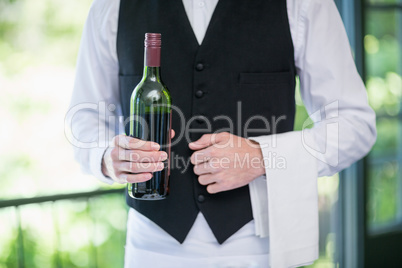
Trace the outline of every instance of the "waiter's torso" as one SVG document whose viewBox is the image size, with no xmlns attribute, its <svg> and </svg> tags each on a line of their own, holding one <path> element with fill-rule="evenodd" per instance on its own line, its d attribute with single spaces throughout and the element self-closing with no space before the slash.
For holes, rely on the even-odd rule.
<svg viewBox="0 0 402 268">
<path fill-rule="evenodd" d="M 233 0 L 220 0 L 215 9 L 205 36 L 200 46 L 197 41 L 187 17 L 181 0 L 154 0 L 150 1 L 136 0 L 121 0 L 118 25 L 117 46 L 119 70 L 120 93 L 124 117 L 128 117 L 131 92 L 142 76 L 143 66 L 143 41 L 145 32 L 158 32 L 162 34 L 162 78 L 171 93 L 173 105 L 178 108 L 173 111 L 172 127 L 181 139 L 172 149 L 170 184 L 170 196 L 163 201 L 143 201 L 127 198 L 128 204 L 160 226 L 177 240 L 183 242 L 200 210 L 203 214 L 218 241 L 222 243 L 245 224 L 253 219 L 248 186 L 212 195 L 207 193 L 205 186 L 199 184 L 191 166 L 186 167 L 192 152 L 188 147 L 188 142 L 196 140 L 206 133 L 225 131 L 244 137 L 265 135 L 293 130 L 295 108 L 294 97 L 295 78 L 294 55 L 285 0 L 263 0 L 255 1 Z M 190 120 L 197 116 L 197 120 Z M 245 133 L 245 126 L 249 131 Z"/>
</svg>

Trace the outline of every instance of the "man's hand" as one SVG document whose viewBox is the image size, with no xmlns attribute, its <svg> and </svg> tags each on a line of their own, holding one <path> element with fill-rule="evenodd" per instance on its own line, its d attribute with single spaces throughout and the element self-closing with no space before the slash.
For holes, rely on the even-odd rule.
<svg viewBox="0 0 402 268">
<path fill-rule="evenodd" d="M 190 149 L 195 150 L 191 157 L 191 163 L 195 165 L 194 170 L 195 174 L 199 175 L 198 180 L 200 184 L 207 185 L 207 192 L 214 193 L 230 190 L 244 186 L 261 175 L 265 174 L 265 169 L 263 163 L 263 157 L 259 144 L 250 140 L 224 132 L 216 134 L 205 134 L 198 140 L 189 144 Z"/>
<path fill-rule="evenodd" d="M 102 171 L 104 175 L 112 178 L 115 182 L 123 184 L 126 183 L 135 183 L 147 181 L 153 177 L 152 173 L 163 170 L 164 166 L 163 161 L 167 160 L 167 152 L 159 151 L 160 145 L 154 142 L 145 141 L 127 136 L 123 135 L 118 135 L 113 138 L 114 147 L 109 147 L 105 152 L 102 163 Z M 175 134 L 172 129 L 171 137 L 173 138 Z"/>
</svg>

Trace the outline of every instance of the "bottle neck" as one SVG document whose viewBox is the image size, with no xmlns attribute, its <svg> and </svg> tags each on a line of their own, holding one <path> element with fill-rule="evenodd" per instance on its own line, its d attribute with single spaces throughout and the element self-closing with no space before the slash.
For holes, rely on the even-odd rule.
<svg viewBox="0 0 402 268">
<path fill-rule="evenodd" d="M 143 76 L 148 79 L 156 81 L 160 81 L 160 62 L 161 48 L 154 48 L 147 47 L 145 48 L 144 61 L 144 71 Z"/>
<path fill-rule="evenodd" d="M 144 69 L 143 76 L 145 79 L 157 82 L 160 82 L 160 67 L 156 67 L 144 66 Z"/>
</svg>

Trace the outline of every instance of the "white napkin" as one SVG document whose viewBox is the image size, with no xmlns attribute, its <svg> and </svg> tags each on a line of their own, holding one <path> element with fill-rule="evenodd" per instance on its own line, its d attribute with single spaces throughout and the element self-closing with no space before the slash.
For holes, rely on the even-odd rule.
<svg viewBox="0 0 402 268">
<path fill-rule="evenodd" d="M 310 263 L 318 258 L 318 236 L 319 228 L 318 221 L 317 160 L 308 150 L 303 142 L 302 132 L 290 132 L 282 134 L 249 138 L 261 144 L 266 170 L 266 179 L 260 177 L 249 184 L 252 198 L 253 213 L 256 229 L 256 234 L 262 237 L 270 236 L 270 260 L 272 268 L 296 267 Z"/>
</svg>

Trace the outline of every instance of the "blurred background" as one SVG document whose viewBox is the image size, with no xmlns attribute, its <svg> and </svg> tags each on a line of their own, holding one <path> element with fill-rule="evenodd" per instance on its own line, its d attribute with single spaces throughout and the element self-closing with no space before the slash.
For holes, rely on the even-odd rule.
<svg viewBox="0 0 402 268">
<path fill-rule="evenodd" d="M 39 1 L 19 0 L 0 0 L 0 183 L 0 267 L 123 267 L 123 261 L 127 212 L 122 189 L 117 186 L 111 187 L 99 182 L 94 177 L 82 175 L 79 166 L 74 161 L 71 147 L 64 135 L 64 119 L 71 95 L 74 78 L 74 70 L 82 29 L 92 0 L 43 0 Z M 320 234 L 320 258 L 312 267 L 328 268 L 337 267 L 396 267 L 401 264 L 402 240 L 402 177 L 400 168 L 402 164 L 401 100 L 402 92 L 402 0 L 335 0 L 344 21 L 359 71 L 367 86 L 370 103 L 377 113 L 378 140 L 369 156 L 342 173 L 332 177 L 319 179 Z M 297 93 L 297 117 L 295 128 L 300 129 L 307 116 L 300 97 Z"/>
</svg>

